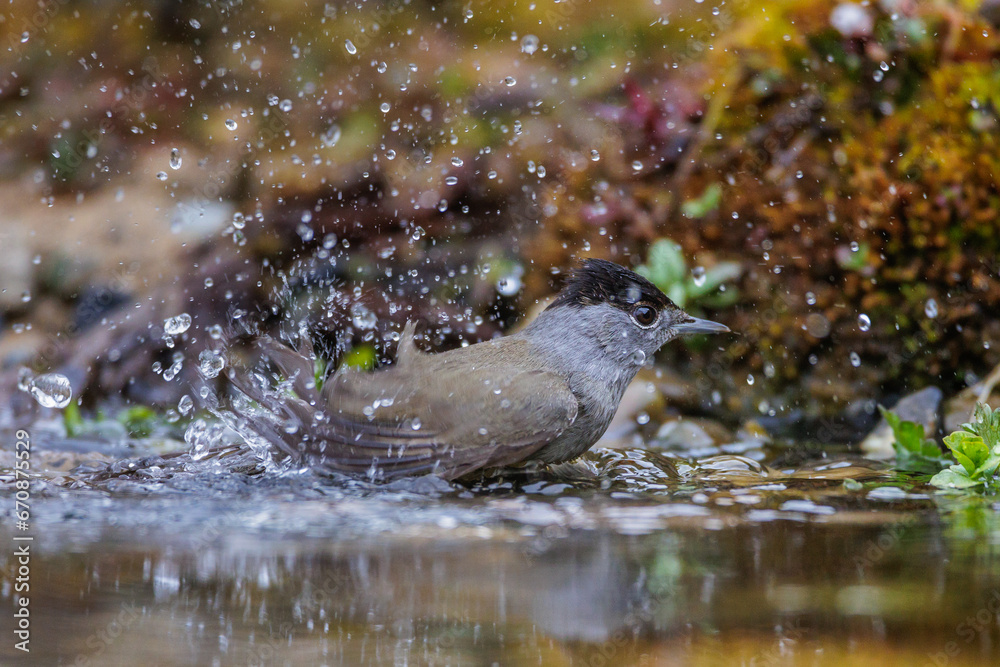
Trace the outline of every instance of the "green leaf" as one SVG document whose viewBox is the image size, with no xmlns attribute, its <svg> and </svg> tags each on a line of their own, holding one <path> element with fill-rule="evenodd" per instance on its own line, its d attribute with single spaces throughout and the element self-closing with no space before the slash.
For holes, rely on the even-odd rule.
<svg viewBox="0 0 1000 667">
<path fill-rule="evenodd" d="M 704 217 L 709 213 L 717 209 L 721 201 L 722 193 L 721 185 L 717 183 L 711 183 L 698 198 L 685 201 L 681 207 L 681 211 L 684 216 L 691 219 Z"/>
<path fill-rule="evenodd" d="M 659 288 L 666 292 L 672 286 L 681 282 L 687 272 L 687 264 L 680 246 L 669 239 L 659 239 L 650 246 L 646 264 L 638 267 L 638 272 L 652 282 Z"/>
<path fill-rule="evenodd" d="M 675 284 L 668 287 L 665 291 L 667 296 L 680 308 L 685 308 L 686 300 L 687 295 L 682 284 Z"/>
<path fill-rule="evenodd" d="M 365 370 L 370 370 L 374 368 L 376 364 L 376 349 L 370 344 L 366 343 L 355 347 L 346 353 L 342 363 L 349 368 Z"/>
<path fill-rule="evenodd" d="M 870 246 L 866 243 L 862 243 L 858 246 L 858 250 L 853 252 L 848 257 L 837 257 L 838 264 L 844 269 L 851 271 L 860 271 L 866 268 L 870 263 Z"/>
<path fill-rule="evenodd" d="M 974 487 L 982 483 L 982 480 L 974 480 L 969 477 L 962 466 L 954 465 L 938 473 L 931 478 L 930 483 L 937 487 L 946 489 L 950 488 L 963 489 Z"/>
<path fill-rule="evenodd" d="M 894 437 L 893 445 L 896 455 L 895 469 L 921 473 L 936 473 L 950 462 L 942 456 L 940 449 L 934 441 L 924 437 L 924 430 L 922 426 L 913 422 L 903 420 L 897 415 L 879 406 L 880 411 L 892 430 Z"/>
<path fill-rule="evenodd" d="M 154 429 L 157 419 L 157 413 L 150 407 L 143 405 L 136 405 L 128 408 L 119 413 L 117 419 L 125 428 L 129 435 L 136 437 L 146 437 L 150 436 Z"/>
<path fill-rule="evenodd" d="M 80 433 L 84 423 L 79 407 L 76 400 L 72 400 L 67 405 L 63 413 L 63 423 L 68 437 L 74 437 Z"/>
<path fill-rule="evenodd" d="M 314 360 L 314 380 L 317 391 L 321 391 L 326 378 L 327 362 L 324 358 L 317 356 Z"/>
<path fill-rule="evenodd" d="M 998 467 L 1000 467 L 1000 454 L 992 454 L 974 471 L 973 477 L 978 479 L 983 478 L 988 482 L 992 481 Z"/>
<path fill-rule="evenodd" d="M 719 288 L 722 284 L 740 277 L 744 271 L 741 264 L 733 262 L 721 262 L 706 270 L 700 285 L 692 279 L 687 280 L 687 287 L 689 295 L 694 299 L 710 294 Z"/>
<path fill-rule="evenodd" d="M 973 423 L 964 425 L 963 429 L 979 435 L 990 449 L 1000 446 L 1000 409 L 994 410 L 984 403 L 978 403 L 973 415 Z"/>
<path fill-rule="evenodd" d="M 990 450 L 979 435 L 965 431 L 957 431 L 945 437 L 944 442 L 952 452 L 956 459 L 966 470 L 970 475 L 990 457 Z"/>
</svg>

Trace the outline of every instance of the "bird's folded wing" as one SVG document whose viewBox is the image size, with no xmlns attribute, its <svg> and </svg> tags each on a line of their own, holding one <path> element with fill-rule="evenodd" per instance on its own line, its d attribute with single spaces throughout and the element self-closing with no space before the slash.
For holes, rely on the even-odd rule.
<svg viewBox="0 0 1000 667">
<path fill-rule="evenodd" d="M 473 369 L 444 367 L 431 374 L 403 367 L 370 374 L 348 374 L 337 378 L 335 386 L 325 388 L 322 414 L 309 429 L 308 453 L 323 466 L 337 471 L 357 473 L 372 472 L 387 478 L 435 471 L 450 480 L 482 467 L 515 464 L 560 435 L 575 420 L 579 404 L 563 379 L 554 373 L 534 370 L 516 372 L 498 383 L 496 370 L 488 366 Z"/>
</svg>

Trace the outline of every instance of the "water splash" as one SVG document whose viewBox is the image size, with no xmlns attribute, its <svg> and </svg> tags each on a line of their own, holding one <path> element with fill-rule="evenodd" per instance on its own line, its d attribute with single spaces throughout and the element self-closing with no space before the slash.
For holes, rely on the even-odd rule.
<svg viewBox="0 0 1000 667">
<path fill-rule="evenodd" d="M 42 407 L 51 408 L 65 408 L 69 403 L 72 397 L 72 387 L 70 381 L 65 375 L 54 373 L 33 376 L 30 370 L 25 368 L 19 372 L 18 388 L 32 396 Z"/>
</svg>

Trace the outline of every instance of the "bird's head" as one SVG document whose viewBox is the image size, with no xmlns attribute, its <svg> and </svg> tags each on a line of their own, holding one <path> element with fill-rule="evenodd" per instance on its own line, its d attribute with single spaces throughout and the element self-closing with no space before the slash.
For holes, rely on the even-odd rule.
<svg viewBox="0 0 1000 667">
<path fill-rule="evenodd" d="M 575 270 L 570 279 L 547 310 L 572 318 L 574 314 L 595 329 L 592 333 L 598 336 L 604 347 L 617 356 L 630 357 L 641 364 L 665 343 L 680 335 L 721 333 L 730 331 L 725 325 L 691 316 L 679 308 L 659 289 L 648 280 L 633 271 L 607 260 L 587 259 Z"/>
</svg>

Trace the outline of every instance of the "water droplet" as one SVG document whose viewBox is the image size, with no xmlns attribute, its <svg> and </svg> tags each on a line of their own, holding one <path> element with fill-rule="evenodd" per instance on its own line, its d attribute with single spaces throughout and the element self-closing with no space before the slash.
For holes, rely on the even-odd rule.
<svg viewBox="0 0 1000 667">
<path fill-rule="evenodd" d="M 504 85 L 508 87 L 512 87 L 516 85 L 516 81 L 515 77 L 511 76 L 506 76 L 503 80 Z"/>
<path fill-rule="evenodd" d="M 531 33 L 523 37 L 521 41 L 521 51 L 526 54 L 531 55 L 537 51 L 539 44 L 539 38 Z"/>
<path fill-rule="evenodd" d="M 237 122 L 233 119 L 226 119 L 225 123 L 225 127 L 231 131 L 237 130 Z"/>
<path fill-rule="evenodd" d="M 164 333 L 170 336 L 179 335 L 188 330 L 192 323 L 192 319 L 190 315 L 186 313 L 182 313 L 178 315 L 164 320 Z"/>
<path fill-rule="evenodd" d="M 422 425 L 420 418 L 414 417 L 411 421 L 411 430 L 417 431 L 421 429 Z"/>
<path fill-rule="evenodd" d="M 451 159 L 451 164 L 456 167 L 461 167 L 464 165 L 464 161 L 460 158 L 458 157 L 454 157 L 452 158 Z"/>
<path fill-rule="evenodd" d="M 323 145 L 328 148 L 335 146 L 341 138 L 341 128 L 335 124 L 329 127 L 320 135 L 320 139 Z"/>
<path fill-rule="evenodd" d="M 201 28 L 201 23 L 195 18 L 191 18 L 189 21 L 189 25 L 196 30 Z"/>
<path fill-rule="evenodd" d="M 169 164 L 170 168 L 174 170 L 178 170 L 182 165 L 182 159 L 180 155 L 179 149 L 173 148 L 170 153 Z"/>
<path fill-rule="evenodd" d="M 747 379 L 747 384 L 752 386 L 754 384 L 755 380 L 754 376 L 752 374 L 748 374 Z"/>
<path fill-rule="evenodd" d="M 211 449 L 221 438 L 224 428 L 221 424 L 209 425 L 204 419 L 197 419 L 190 424 L 186 430 L 184 436 L 185 441 L 189 446 L 189 454 L 193 460 L 200 460 L 209 455 Z"/>
<path fill-rule="evenodd" d="M 240 230 L 244 229 L 246 224 L 246 220 L 244 215 L 240 212 L 236 212 L 233 217 L 232 224 L 235 229 Z"/>
<path fill-rule="evenodd" d="M 512 297 L 518 294 L 522 287 L 521 272 L 515 271 L 508 275 L 501 277 L 496 284 L 496 288 L 499 294 L 505 297 Z"/>
<path fill-rule="evenodd" d="M 860 314 L 858 317 L 858 327 L 862 332 L 866 332 L 870 330 L 871 326 L 871 321 L 869 317 L 865 314 Z"/>
<path fill-rule="evenodd" d="M 225 360 L 223 356 L 212 350 L 205 349 L 199 355 L 199 369 L 202 375 L 207 379 L 213 379 L 219 376 L 225 365 Z"/>
<path fill-rule="evenodd" d="M 44 408 L 65 408 L 69 403 L 72 397 L 72 389 L 70 381 L 65 375 L 54 373 L 32 376 L 28 369 L 22 369 L 19 374 L 18 383 L 19 389 L 28 393 Z"/>
<path fill-rule="evenodd" d="M 939 313 L 939 309 L 935 299 L 931 298 L 925 304 L 924 310 L 925 314 L 928 318 L 933 319 L 937 317 Z"/>
<path fill-rule="evenodd" d="M 600 160 L 600 155 L 598 150 L 594 149 L 593 148 L 590 152 L 590 160 L 596 162 Z"/>
<path fill-rule="evenodd" d="M 696 286 L 700 287 L 704 285 L 707 279 L 706 270 L 703 266 L 697 266 L 692 269 L 692 277 L 693 281 Z"/>
<path fill-rule="evenodd" d="M 391 109 L 391 105 L 387 102 L 383 102 L 380 106 L 380 110 L 384 113 L 388 113 Z"/>
<path fill-rule="evenodd" d="M 644 411 L 636 414 L 636 420 L 637 424 L 642 425 L 648 424 L 650 420 L 650 415 Z"/>
<path fill-rule="evenodd" d="M 811 292 L 807 292 L 805 296 L 806 303 L 809 305 L 816 305 L 816 298 L 815 294 Z"/>
<path fill-rule="evenodd" d="M 377 317 L 375 313 L 363 305 L 358 303 L 354 303 L 351 308 L 351 315 L 353 324 L 356 328 L 364 330 L 373 329 L 377 322 Z"/>
<path fill-rule="evenodd" d="M 861 362 L 860 357 L 857 352 L 852 351 L 849 356 L 851 365 L 856 368 L 860 366 Z"/>
<path fill-rule="evenodd" d="M 638 160 L 636 160 L 632 162 L 632 168 L 634 172 L 639 172 L 642 170 L 643 166 L 642 162 Z"/>
<path fill-rule="evenodd" d="M 357 53 L 357 48 L 350 39 L 345 41 L 345 48 L 349 54 L 354 55 Z"/>
<path fill-rule="evenodd" d="M 167 180 L 168 176 L 166 172 L 162 171 L 156 173 L 156 178 L 161 181 L 163 181 Z"/>
<path fill-rule="evenodd" d="M 280 101 L 278 107 L 283 112 L 290 112 L 293 106 L 291 99 L 285 99 Z"/>
<path fill-rule="evenodd" d="M 186 395 L 182 396 L 178 403 L 178 410 L 181 415 L 186 415 L 191 412 L 194 406 L 193 400 L 189 395 L 185 394 Z"/>
</svg>

